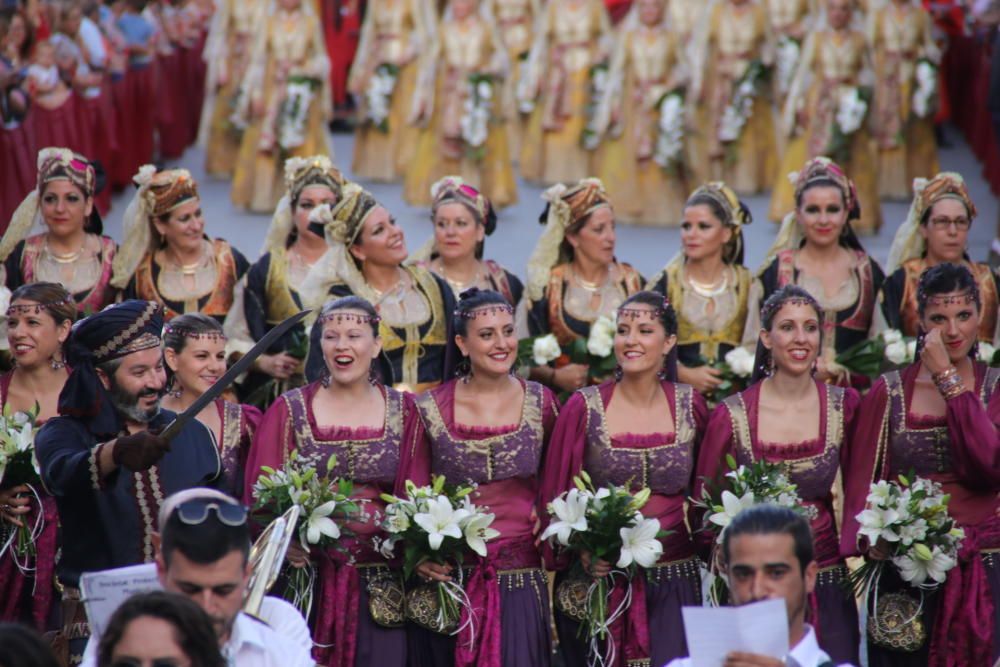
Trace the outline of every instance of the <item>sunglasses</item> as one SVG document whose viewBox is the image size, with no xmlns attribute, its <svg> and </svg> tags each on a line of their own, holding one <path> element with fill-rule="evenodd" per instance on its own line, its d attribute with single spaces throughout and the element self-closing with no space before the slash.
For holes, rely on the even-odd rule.
<svg viewBox="0 0 1000 667">
<path fill-rule="evenodd" d="M 196 499 L 179 504 L 175 511 L 180 521 L 187 525 L 200 525 L 207 519 L 210 511 L 214 510 L 218 520 L 225 525 L 233 527 L 245 525 L 247 521 L 248 511 L 245 506 L 237 504 L 221 502 L 216 500 Z"/>
</svg>

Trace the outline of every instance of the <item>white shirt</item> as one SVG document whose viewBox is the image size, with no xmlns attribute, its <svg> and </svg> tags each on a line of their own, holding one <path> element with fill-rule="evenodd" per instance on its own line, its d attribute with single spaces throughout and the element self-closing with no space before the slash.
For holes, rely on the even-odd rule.
<svg viewBox="0 0 1000 667">
<path fill-rule="evenodd" d="M 107 55 L 103 37 L 98 26 L 89 17 L 83 17 L 79 29 L 79 36 L 87 52 L 90 65 L 100 68 L 104 67 L 106 63 Z"/>
<path fill-rule="evenodd" d="M 230 638 L 223 650 L 229 664 L 235 667 L 313 667 L 314 663 L 311 657 L 312 639 L 306 622 L 296 608 L 285 600 L 266 595 L 261 602 L 260 621 L 241 612 L 234 623 Z M 100 638 L 92 636 L 86 646 L 80 667 L 97 667 L 97 648 Z"/>
<path fill-rule="evenodd" d="M 817 667 L 830 661 L 829 656 L 820 649 L 813 628 L 807 624 L 805 627 L 806 633 L 796 646 L 792 649 L 786 659 L 786 667 Z M 691 667 L 692 664 L 690 658 L 678 658 L 671 661 L 666 667 Z M 844 663 L 839 667 L 851 667 L 848 663 Z"/>
</svg>

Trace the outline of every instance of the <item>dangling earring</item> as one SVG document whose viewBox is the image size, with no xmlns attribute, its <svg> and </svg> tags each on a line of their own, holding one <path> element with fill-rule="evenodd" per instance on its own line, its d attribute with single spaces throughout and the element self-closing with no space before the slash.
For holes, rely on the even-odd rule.
<svg viewBox="0 0 1000 667">
<path fill-rule="evenodd" d="M 53 370 L 60 370 L 66 367 L 64 358 L 59 358 L 58 353 L 55 353 L 50 359 L 50 365 Z"/>
<path fill-rule="evenodd" d="M 623 370 L 620 364 L 617 364 L 614 371 L 614 378 L 616 382 L 621 382 L 623 375 Z"/>
<path fill-rule="evenodd" d="M 368 380 L 371 385 L 376 385 L 380 384 L 380 377 L 376 367 L 374 360 L 370 365 L 369 370 Z"/>
<path fill-rule="evenodd" d="M 180 399 L 182 395 L 183 390 L 175 380 L 171 384 L 168 393 L 172 398 L 176 399 Z"/>
<path fill-rule="evenodd" d="M 456 369 L 456 376 L 460 377 L 463 383 L 467 385 L 473 374 L 470 357 L 466 356 L 463 356 Z"/>
<path fill-rule="evenodd" d="M 970 350 L 969 355 L 973 362 L 979 361 L 979 350 L 980 344 L 978 340 L 976 341 Z M 991 359 L 986 362 L 988 364 L 993 361 Z"/>
<path fill-rule="evenodd" d="M 773 376 L 775 369 L 775 365 L 774 361 L 773 354 L 768 354 L 766 364 L 766 372 L 768 376 Z"/>
<path fill-rule="evenodd" d="M 320 382 L 323 388 L 329 388 L 332 381 L 331 375 L 328 370 L 321 378 Z"/>
</svg>

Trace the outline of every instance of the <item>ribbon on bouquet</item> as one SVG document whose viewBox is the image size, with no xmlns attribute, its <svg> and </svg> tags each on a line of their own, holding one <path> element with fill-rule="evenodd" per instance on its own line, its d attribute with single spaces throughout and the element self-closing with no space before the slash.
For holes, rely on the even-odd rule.
<svg viewBox="0 0 1000 667">
<path fill-rule="evenodd" d="M 607 576 L 608 592 L 607 606 L 608 612 L 606 618 L 596 623 L 592 622 L 589 657 L 588 661 L 589 667 L 623 667 L 634 662 L 648 662 L 650 657 L 650 647 L 644 573 L 640 571 L 633 577 L 623 570 L 612 570 Z M 600 594 L 599 582 L 595 580 L 588 593 L 588 601 L 591 596 Z M 602 635 L 604 639 L 603 651 L 601 645 Z"/>
</svg>

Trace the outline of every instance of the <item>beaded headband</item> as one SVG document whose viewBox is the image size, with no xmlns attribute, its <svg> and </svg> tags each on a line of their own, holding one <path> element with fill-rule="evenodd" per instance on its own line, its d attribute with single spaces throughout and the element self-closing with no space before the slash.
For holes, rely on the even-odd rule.
<svg viewBox="0 0 1000 667">
<path fill-rule="evenodd" d="M 481 315 L 494 315 L 498 313 L 507 313 L 513 315 L 514 311 L 513 307 L 507 303 L 489 303 L 474 308 L 470 310 L 457 313 L 459 317 L 470 320 L 478 317 Z"/>
<path fill-rule="evenodd" d="M 918 293 L 918 300 L 922 301 L 927 306 L 935 306 L 959 304 L 960 305 L 967 305 L 971 303 L 980 304 L 980 298 L 977 289 L 970 289 L 957 294 L 935 295 L 928 295 L 922 291 Z"/>
<path fill-rule="evenodd" d="M 7 308 L 6 315 L 8 318 L 14 315 L 23 315 L 33 312 L 37 315 L 43 311 L 48 311 L 56 307 L 67 304 L 75 304 L 73 297 L 68 294 L 64 298 L 52 301 L 42 303 L 24 304 L 13 304 Z"/>
<path fill-rule="evenodd" d="M 381 320 L 380 316 L 375 316 L 365 313 L 348 312 L 343 310 L 336 310 L 329 313 L 322 315 L 319 319 L 321 326 L 329 322 L 334 321 L 338 323 L 347 322 L 355 322 L 359 324 L 378 324 Z"/>
<path fill-rule="evenodd" d="M 228 339 L 224 332 L 219 330 L 201 331 L 196 331 L 187 327 L 179 327 L 168 324 L 164 329 L 165 334 L 176 335 L 191 339 L 210 340 L 217 340 L 226 341 Z"/>
<path fill-rule="evenodd" d="M 777 300 L 772 303 L 767 303 L 762 307 L 760 317 L 762 323 L 770 320 L 776 312 L 786 305 L 803 306 L 808 306 L 821 313 L 820 305 L 813 299 L 800 296 L 796 296 L 781 300 Z"/>
<path fill-rule="evenodd" d="M 643 316 L 648 316 L 652 319 L 659 319 L 671 305 L 670 299 L 664 296 L 662 305 L 650 308 L 640 308 L 632 307 L 632 305 L 620 307 L 617 311 L 618 320 L 624 318 L 635 320 Z"/>
</svg>

